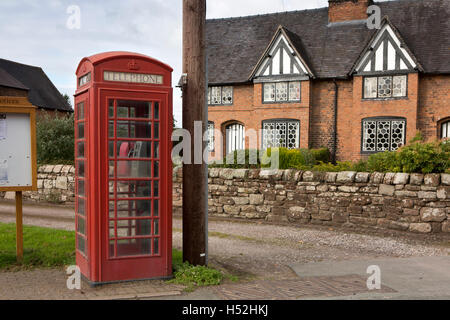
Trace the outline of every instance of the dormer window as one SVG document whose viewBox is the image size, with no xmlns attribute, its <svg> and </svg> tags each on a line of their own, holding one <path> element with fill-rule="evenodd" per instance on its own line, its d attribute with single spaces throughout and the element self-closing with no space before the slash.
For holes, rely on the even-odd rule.
<svg viewBox="0 0 450 320">
<path fill-rule="evenodd" d="M 407 75 L 400 75 L 396 76 L 389 76 L 367 77 L 364 78 L 363 99 L 391 98 L 403 98 L 407 96 Z"/>
<path fill-rule="evenodd" d="M 233 103 L 233 87 L 231 86 L 214 86 L 208 88 L 208 105 L 232 105 Z"/>
</svg>

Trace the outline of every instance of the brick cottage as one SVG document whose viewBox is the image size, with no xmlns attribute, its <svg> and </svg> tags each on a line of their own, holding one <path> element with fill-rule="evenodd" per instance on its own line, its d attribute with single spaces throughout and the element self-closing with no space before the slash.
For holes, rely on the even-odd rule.
<svg viewBox="0 0 450 320">
<path fill-rule="evenodd" d="M 370 0 L 330 0 L 327 8 L 234 18 L 208 20 L 206 26 L 208 65 L 208 127 L 211 158 L 216 159 L 233 150 L 279 146 L 291 148 L 309 148 L 328 147 L 337 160 L 358 160 L 372 153 L 397 149 L 409 141 L 420 130 L 427 140 L 450 136 L 450 27 L 450 2 L 446 0 L 409 0 L 374 3 Z M 377 5 L 381 10 L 380 29 L 369 29 L 367 22 L 369 5 Z M 248 133 L 251 129 L 263 132 L 252 146 Z"/>
</svg>

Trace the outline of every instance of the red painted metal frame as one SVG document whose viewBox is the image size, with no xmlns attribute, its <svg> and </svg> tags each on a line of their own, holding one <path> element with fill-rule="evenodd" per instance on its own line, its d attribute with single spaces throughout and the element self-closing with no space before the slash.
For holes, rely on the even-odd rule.
<svg viewBox="0 0 450 320">
<path fill-rule="evenodd" d="M 170 277 L 172 273 L 172 186 L 171 135 L 173 123 L 172 112 L 172 97 L 173 93 L 171 76 L 172 70 L 169 66 L 144 55 L 126 52 L 111 52 L 84 58 L 79 64 L 76 74 L 78 79 L 91 71 L 91 81 L 78 88 L 75 95 L 75 105 L 82 101 L 86 101 L 85 112 L 86 123 L 85 130 L 86 141 L 85 150 L 88 168 L 85 189 L 87 198 L 86 211 L 87 257 L 77 250 L 76 259 L 83 275 L 92 283 L 101 283 L 128 280 Z M 110 99 L 123 100 L 158 101 L 160 118 L 159 165 L 159 222 L 160 246 L 159 255 L 153 256 L 116 257 L 112 258 L 108 256 L 109 236 L 109 196 L 108 103 Z M 163 75 L 163 84 L 147 84 L 112 82 L 103 81 L 104 71 Z M 139 178 L 130 178 L 131 181 L 139 181 Z M 124 138 L 131 142 L 134 138 Z M 133 239 L 143 238 L 134 235 Z M 134 121 L 128 117 L 125 121 Z M 142 219 L 136 216 L 136 220 Z"/>
</svg>

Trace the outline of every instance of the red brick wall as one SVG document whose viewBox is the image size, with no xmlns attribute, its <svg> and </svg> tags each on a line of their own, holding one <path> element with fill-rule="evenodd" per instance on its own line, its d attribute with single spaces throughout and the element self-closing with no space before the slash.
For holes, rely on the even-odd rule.
<svg viewBox="0 0 450 320">
<path fill-rule="evenodd" d="M 349 160 L 356 161 L 364 157 L 361 153 L 361 133 L 362 119 L 370 117 L 389 116 L 406 118 L 407 123 L 406 142 L 410 141 L 415 135 L 418 129 L 422 131 L 427 139 L 436 138 L 439 129 L 438 124 L 440 120 L 450 117 L 450 76 L 425 76 L 413 73 L 408 75 L 408 92 L 406 98 L 398 99 L 387 99 L 363 100 L 363 77 L 357 76 L 348 80 L 338 80 L 337 160 Z M 225 125 L 231 121 L 237 121 L 245 125 L 246 130 L 251 129 L 260 130 L 262 121 L 274 118 L 289 118 L 301 120 L 300 147 L 305 148 L 309 147 L 314 148 L 325 146 L 332 150 L 333 139 L 334 105 L 334 99 L 335 89 L 333 81 L 329 80 L 302 81 L 302 103 L 272 104 L 262 104 L 262 84 L 234 86 L 234 106 L 209 106 L 209 120 L 215 122 L 215 128 L 225 133 Z M 216 140 L 215 150 L 224 150 L 224 141 Z M 221 157 L 216 151 L 216 159 Z M 262 144 L 259 139 L 257 148 Z"/>
<path fill-rule="evenodd" d="M 372 0 L 329 0 L 329 22 L 338 22 L 352 20 L 360 20 L 367 19 L 367 10 L 368 6 L 372 4 Z"/>
<path fill-rule="evenodd" d="M 310 86 L 310 81 L 302 81 L 301 86 L 301 103 L 282 103 L 270 104 L 262 103 L 262 84 L 234 86 L 234 102 L 232 106 L 209 106 L 208 111 L 208 117 L 209 121 L 213 121 L 216 129 L 222 132 L 223 137 L 225 137 L 225 128 L 228 123 L 235 121 L 242 123 L 245 127 L 246 131 L 250 129 L 255 129 L 259 136 L 259 131 L 262 127 L 262 120 L 283 118 L 300 120 L 300 148 L 308 148 L 309 144 L 309 128 Z M 225 141 L 216 138 L 215 145 L 216 152 L 211 155 L 211 158 L 216 159 L 222 158 L 218 150 L 225 150 Z M 256 147 L 260 149 L 262 141 L 258 136 L 257 146 L 249 146 L 249 138 L 246 139 L 246 148 Z"/>
<path fill-rule="evenodd" d="M 442 75 L 430 76 L 421 76 L 419 82 L 419 97 L 418 120 L 418 128 L 426 139 L 431 140 L 440 137 L 440 125 L 443 120 L 450 117 L 450 75 Z"/>
</svg>

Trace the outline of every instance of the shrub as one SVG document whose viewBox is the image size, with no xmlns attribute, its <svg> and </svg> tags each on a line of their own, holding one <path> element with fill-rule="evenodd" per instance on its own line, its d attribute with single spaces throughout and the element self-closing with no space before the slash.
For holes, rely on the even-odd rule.
<svg viewBox="0 0 450 320">
<path fill-rule="evenodd" d="M 260 168 L 261 166 L 260 151 L 256 149 L 246 149 L 244 150 L 237 150 L 229 154 L 222 160 L 222 164 L 215 162 L 209 165 L 209 167 L 232 168 Z"/>
<path fill-rule="evenodd" d="M 367 165 L 368 171 L 391 172 L 422 173 L 439 173 L 446 172 L 450 167 L 450 145 L 442 141 L 424 142 L 420 134 L 418 134 L 409 144 L 394 152 L 385 152 L 372 155 L 368 158 Z"/>
<path fill-rule="evenodd" d="M 73 115 L 61 117 L 52 117 L 48 114 L 44 114 L 37 118 L 36 126 L 37 144 L 37 160 L 39 164 L 72 164 L 74 160 L 74 119 Z"/>
<path fill-rule="evenodd" d="M 323 163 L 327 163 L 331 162 L 331 154 L 328 148 L 320 148 L 318 149 L 312 149 L 310 150 L 315 159 L 318 163 L 322 162 Z"/>
<path fill-rule="evenodd" d="M 310 150 L 306 149 L 296 149 L 278 148 L 279 156 L 279 169 L 303 169 L 307 167 L 313 166 L 316 162 L 314 157 Z M 271 157 L 272 153 L 272 149 L 269 148 L 267 151 L 267 155 L 264 155 L 263 162 L 265 167 L 269 167 L 270 165 L 265 157 Z"/>
</svg>

